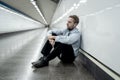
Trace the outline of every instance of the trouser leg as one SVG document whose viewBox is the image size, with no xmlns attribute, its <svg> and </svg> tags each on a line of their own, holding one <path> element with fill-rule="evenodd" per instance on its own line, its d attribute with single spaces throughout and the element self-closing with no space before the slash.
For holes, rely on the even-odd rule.
<svg viewBox="0 0 120 80">
<path fill-rule="evenodd" d="M 41 67 L 48 66 L 50 60 L 54 59 L 56 57 L 59 56 L 60 59 L 61 59 L 63 62 L 65 62 L 65 63 L 70 63 L 74 61 L 75 57 L 74 56 L 73 50 L 71 45 L 66 45 L 66 44 L 64 44 L 57 42 L 55 43 L 54 50 L 46 56 L 44 57 L 44 59 L 41 60 L 42 60 L 37 62 L 37 63 L 33 64 L 34 67 L 36 67 L 36 68 L 41 68 Z M 60 56 L 59 55 L 60 55 Z"/>
<path fill-rule="evenodd" d="M 62 44 L 58 42 L 56 42 L 54 48 L 54 49 L 48 56 L 47 54 L 46 61 L 49 61 L 53 59 L 57 56 L 60 55 L 62 49 L 60 48 L 62 48 Z"/>
<path fill-rule="evenodd" d="M 49 42 L 49 40 L 47 40 L 47 41 L 41 51 L 41 54 L 42 52 L 43 56 L 47 56 L 50 52 L 52 48 L 52 46 Z"/>
<path fill-rule="evenodd" d="M 44 59 L 47 55 L 49 55 L 50 52 L 52 48 L 52 46 L 49 42 L 49 40 L 47 40 L 41 51 L 41 52 L 43 55 L 43 57 L 40 57 L 39 60 L 35 61 L 37 62 L 32 62 L 32 65 L 36 67 L 37 68 L 41 66 L 40 64 Z M 45 65 L 48 65 L 48 63 L 45 63 Z"/>
<path fill-rule="evenodd" d="M 52 46 L 49 42 L 49 40 L 47 40 L 47 41 L 41 51 L 41 54 L 42 52 L 43 56 L 47 56 L 50 52 L 52 48 Z M 54 33 L 51 34 L 54 36 L 56 36 L 56 34 Z"/>
<path fill-rule="evenodd" d="M 63 51 L 62 49 L 62 54 L 61 54 L 58 56 L 61 61 L 65 63 L 70 63 L 74 61 L 75 60 L 74 51 L 71 45 L 63 44 L 63 49 L 62 47 Z"/>
<path fill-rule="evenodd" d="M 49 61 L 53 59 L 57 56 L 59 56 L 59 57 L 63 62 L 67 63 L 68 61 L 68 63 L 73 62 L 75 58 L 73 49 L 71 45 L 64 44 L 57 42 L 55 43 L 55 47 L 53 51 L 46 57 L 46 61 Z"/>
</svg>

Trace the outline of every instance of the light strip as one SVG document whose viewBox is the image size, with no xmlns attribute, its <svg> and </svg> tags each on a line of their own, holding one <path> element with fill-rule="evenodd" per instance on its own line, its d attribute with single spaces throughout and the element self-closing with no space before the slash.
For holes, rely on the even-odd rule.
<svg viewBox="0 0 120 80">
<path fill-rule="evenodd" d="M 52 25 L 55 24 L 66 16 L 71 12 L 76 9 L 81 5 L 79 4 L 85 3 L 83 4 L 87 3 L 87 0 L 81 0 L 76 4 L 75 2 L 71 8 L 69 8 L 67 12 L 64 13 L 66 14 L 64 14 L 52 23 Z"/>
<path fill-rule="evenodd" d="M 32 21 L 36 23 L 40 23 L 39 22 L 34 20 L 30 18 L 25 16 L 25 15 L 18 13 L 14 11 L 12 11 L 6 8 L 0 6 L 0 9 L 5 11 L 11 14 L 15 14 L 16 15 L 24 18 L 30 21 Z"/>
<path fill-rule="evenodd" d="M 30 0 L 31 2 L 34 6 L 44 21 L 47 26 L 48 24 L 45 18 L 42 13 L 38 7 L 36 3 L 36 1 L 32 0 Z"/>
</svg>

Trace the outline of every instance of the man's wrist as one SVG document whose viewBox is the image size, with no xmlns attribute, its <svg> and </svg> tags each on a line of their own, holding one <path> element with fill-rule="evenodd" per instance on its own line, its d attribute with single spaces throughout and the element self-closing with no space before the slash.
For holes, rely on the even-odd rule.
<svg viewBox="0 0 120 80">
<path fill-rule="evenodd" d="M 53 40 L 55 40 L 55 37 L 57 36 L 53 36 Z"/>
</svg>

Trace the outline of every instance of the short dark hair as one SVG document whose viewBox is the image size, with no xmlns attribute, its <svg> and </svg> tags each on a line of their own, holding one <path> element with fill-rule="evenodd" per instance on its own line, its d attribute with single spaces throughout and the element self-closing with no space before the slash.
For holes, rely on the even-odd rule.
<svg viewBox="0 0 120 80">
<path fill-rule="evenodd" d="M 76 15 L 70 15 L 69 17 L 74 19 L 74 23 L 77 23 L 78 25 L 79 21 L 79 17 Z"/>
</svg>

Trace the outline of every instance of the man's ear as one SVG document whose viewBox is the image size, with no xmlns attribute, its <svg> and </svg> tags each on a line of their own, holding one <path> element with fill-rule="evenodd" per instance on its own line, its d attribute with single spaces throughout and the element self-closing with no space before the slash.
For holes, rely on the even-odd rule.
<svg viewBox="0 0 120 80">
<path fill-rule="evenodd" d="M 75 23 L 74 26 L 75 28 L 77 25 L 77 23 Z"/>
</svg>

